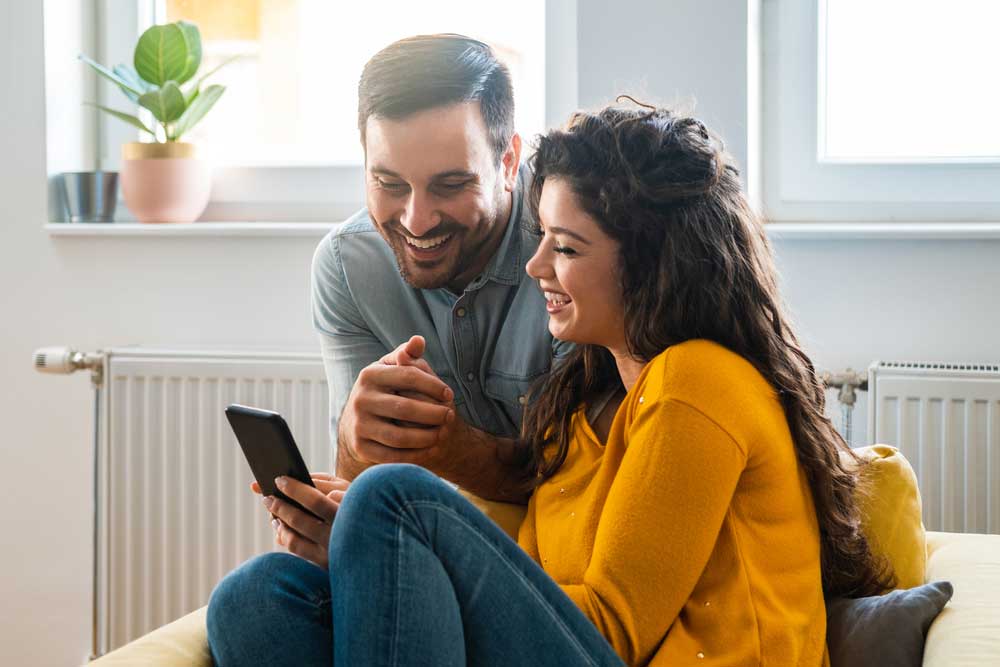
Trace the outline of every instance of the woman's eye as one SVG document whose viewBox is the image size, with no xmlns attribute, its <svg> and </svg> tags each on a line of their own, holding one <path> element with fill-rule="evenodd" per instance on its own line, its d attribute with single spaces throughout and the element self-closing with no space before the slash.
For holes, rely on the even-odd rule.
<svg viewBox="0 0 1000 667">
<path fill-rule="evenodd" d="M 559 245 L 553 247 L 553 251 L 557 253 L 563 254 L 568 256 L 571 255 L 575 255 L 576 251 L 572 248 L 567 246 L 557 246 Z"/>
</svg>

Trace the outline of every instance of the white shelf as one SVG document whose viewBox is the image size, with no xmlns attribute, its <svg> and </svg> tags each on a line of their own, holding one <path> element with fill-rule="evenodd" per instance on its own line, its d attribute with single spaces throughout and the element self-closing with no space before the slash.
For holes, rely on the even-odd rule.
<svg viewBox="0 0 1000 667">
<path fill-rule="evenodd" d="M 994 222 L 860 222 L 856 223 L 844 222 L 772 222 L 765 225 L 770 238 L 776 240 L 921 240 L 1000 240 L 1000 223 Z"/>
<path fill-rule="evenodd" d="M 1000 222 L 889 222 L 885 223 L 865 222 L 860 223 L 838 222 L 772 222 L 765 225 L 769 237 L 775 240 L 1000 240 Z M 320 239 L 340 222 L 196 222 L 184 224 L 174 223 L 154 224 L 132 223 L 47 223 L 44 230 L 51 236 L 80 236 L 84 237 L 129 236 L 270 237 L 306 237 Z"/>
<path fill-rule="evenodd" d="M 133 223 L 49 223 L 45 225 L 46 232 L 51 236 L 80 236 L 85 237 L 126 236 L 185 237 L 189 236 L 210 237 L 227 237 L 231 236 L 254 237 L 308 237 L 320 239 L 340 222 L 196 222 L 194 223 L 167 223 L 155 224 Z"/>
</svg>

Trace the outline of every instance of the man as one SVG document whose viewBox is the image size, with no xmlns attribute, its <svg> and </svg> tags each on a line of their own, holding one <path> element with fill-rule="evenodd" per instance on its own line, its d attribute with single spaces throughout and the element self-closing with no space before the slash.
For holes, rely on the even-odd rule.
<svg viewBox="0 0 1000 667">
<path fill-rule="evenodd" d="M 313 261 L 313 319 L 320 336 L 331 396 L 331 435 L 336 441 L 338 479 L 317 475 L 318 491 L 291 480 L 284 492 L 329 520 L 322 523 L 278 500 L 269 508 L 277 517 L 277 540 L 289 550 L 325 566 L 330 524 L 347 483 L 371 465 L 390 462 L 417 463 L 484 499 L 525 503 L 517 461 L 516 439 L 530 384 L 547 371 L 559 344 L 549 335 L 543 295 L 523 272 L 538 243 L 526 200 L 529 174 L 520 164 L 521 140 L 513 128 L 514 107 L 509 73 L 484 43 L 456 35 L 434 35 L 400 40 L 378 53 L 366 65 L 359 84 L 359 128 L 365 153 L 367 207 L 321 241 Z"/>
</svg>

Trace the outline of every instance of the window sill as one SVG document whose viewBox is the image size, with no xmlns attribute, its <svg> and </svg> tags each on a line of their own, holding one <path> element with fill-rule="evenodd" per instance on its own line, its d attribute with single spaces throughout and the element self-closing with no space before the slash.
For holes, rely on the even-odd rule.
<svg viewBox="0 0 1000 667">
<path fill-rule="evenodd" d="M 193 236 L 204 237 L 298 237 L 323 238 L 338 222 L 197 222 L 193 223 L 171 223 L 155 224 L 133 223 L 49 223 L 44 226 L 49 236 L 75 236 L 79 237 L 130 236 L 181 237 Z"/>
<path fill-rule="evenodd" d="M 819 222 L 773 222 L 765 224 L 769 239 L 783 241 L 854 240 L 1000 240 L 1000 222 Z"/>
<path fill-rule="evenodd" d="M 772 222 L 765 225 L 769 238 L 782 241 L 791 240 L 1000 240 L 1000 222 L 965 223 L 959 222 L 945 223 L 819 222 Z M 63 237 L 67 236 L 98 237 L 106 236 L 205 237 L 293 237 L 322 238 L 339 222 L 197 222 L 188 224 L 98 223 L 49 223 L 44 226 L 50 236 Z"/>
</svg>

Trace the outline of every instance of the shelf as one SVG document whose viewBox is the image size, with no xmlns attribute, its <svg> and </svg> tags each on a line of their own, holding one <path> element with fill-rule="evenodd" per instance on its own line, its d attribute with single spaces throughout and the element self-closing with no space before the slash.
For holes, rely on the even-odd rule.
<svg viewBox="0 0 1000 667">
<path fill-rule="evenodd" d="M 801 222 L 772 222 L 765 225 L 769 237 L 773 240 L 851 240 L 1000 240 L 1000 223 L 993 222 Z"/>
<path fill-rule="evenodd" d="M 170 223 L 154 224 L 132 223 L 49 223 L 45 225 L 46 232 L 51 236 L 102 237 L 106 236 L 155 237 L 185 237 L 189 236 L 210 237 L 228 237 L 232 236 L 253 237 L 307 237 L 320 239 L 339 223 L 331 222 L 196 222 L 194 223 Z"/>
<path fill-rule="evenodd" d="M 1000 222 L 860 222 L 772 222 L 765 225 L 769 238 L 780 241 L 851 240 L 1000 240 Z M 87 237 L 120 236 L 184 237 L 188 236 L 211 237 L 296 237 L 321 238 L 340 222 L 197 222 L 184 224 L 175 223 L 159 224 L 125 223 L 47 223 L 44 230 L 51 236 L 78 236 Z"/>
</svg>

